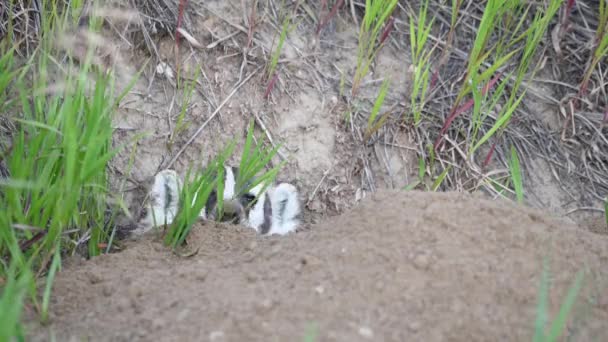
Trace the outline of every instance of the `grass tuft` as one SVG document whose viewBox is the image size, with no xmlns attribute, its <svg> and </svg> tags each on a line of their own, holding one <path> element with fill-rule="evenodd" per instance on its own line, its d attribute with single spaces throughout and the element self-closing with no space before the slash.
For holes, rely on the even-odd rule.
<svg viewBox="0 0 608 342">
<path fill-rule="evenodd" d="M 550 326 L 546 333 L 545 327 L 548 321 L 548 317 L 547 313 L 549 304 L 549 269 L 548 262 L 545 258 L 543 262 L 543 269 L 541 275 L 541 281 L 539 291 L 539 298 L 537 308 L 537 313 L 535 322 L 533 342 L 552 342 L 557 340 L 563 332 L 567 324 L 567 319 L 570 312 L 582 287 L 584 279 L 584 273 L 582 270 L 578 272 L 573 283 L 570 287 L 561 305 L 557 316 Z"/>
<path fill-rule="evenodd" d="M 382 47 L 390 31 L 384 30 L 385 34 L 381 34 L 381 29 L 387 22 L 392 23 L 389 19 L 397 4 L 398 0 L 366 0 L 365 12 L 363 20 L 361 24 L 359 35 L 359 41 L 357 51 L 357 63 L 351 90 L 351 96 L 354 98 L 357 94 L 363 78 L 367 75 L 371 64 Z M 379 37 L 384 38 L 378 42 Z M 393 25 L 387 25 L 388 28 Z"/>
<path fill-rule="evenodd" d="M 422 112 L 426 99 L 426 95 L 430 84 L 431 56 L 434 49 L 425 49 L 434 20 L 433 17 L 427 24 L 428 0 L 421 5 L 418 16 L 417 24 L 411 15 L 409 19 L 410 35 L 410 43 L 412 63 L 411 69 L 412 75 L 412 90 L 410 96 L 410 107 L 414 119 L 414 123 L 417 127 L 421 121 Z"/>
<path fill-rule="evenodd" d="M 253 147 L 254 139 L 254 122 L 252 119 L 249 124 L 246 138 L 239 166 L 239 170 L 236 181 L 236 196 L 241 195 L 249 191 L 259 184 L 263 184 L 262 192 L 273 182 L 281 168 L 286 164 L 286 160 L 282 161 L 267 171 L 264 171 L 278 152 L 281 145 L 270 148 L 257 144 Z"/>
<path fill-rule="evenodd" d="M 112 214 L 116 209 L 112 204 L 120 201 L 109 192 L 108 166 L 110 161 L 124 146 L 113 146 L 112 139 L 113 134 L 112 121 L 116 105 L 128 90 L 115 95 L 114 73 L 96 67 L 93 48 L 78 56 L 78 64 L 69 59 L 57 69 L 57 61 L 63 58 L 53 40 L 59 36 L 66 37 L 67 28 L 76 23 L 82 9 L 82 2 L 76 1 L 68 5 L 61 2 L 43 2 L 38 47 L 26 61 L 15 55 L 16 45 L 11 45 L 5 40 L 0 46 L 0 90 L 3 114 L 11 122 L 14 129 L 0 146 L 0 159 L 6 167 L 7 178 L 0 180 L 0 221 L 5 228 L 0 234 L 0 277 L 20 289 L 30 289 L 25 292 L 6 286 L 2 294 L 14 293 L 15 299 L 11 302 L 15 309 L 6 310 L 6 332 L 14 337 L 19 335 L 13 323 L 19 320 L 21 302 L 27 294 L 39 313 L 42 321 L 47 321 L 54 277 L 61 266 L 61 256 L 85 249 L 86 256 L 95 256 L 101 253 L 101 247 L 109 245 L 113 229 Z M 46 274 L 45 285 L 40 294 L 36 285 L 36 279 Z M 97 37 L 93 32 L 83 32 L 82 37 Z M 68 56 L 73 57 L 73 51 L 67 51 Z"/>
<path fill-rule="evenodd" d="M 193 173 L 191 167 L 186 174 L 183 188 L 179 190 L 180 194 L 179 209 L 172 224 L 166 232 L 164 240 L 165 244 L 175 249 L 184 243 L 193 226 L 198 221 L 199 216 L 205 205 L 212 191 L 217 187 L 223 187 L 223 179 L 219 171 L 223 171 L 223 162 L 233 151 L 234 145 L 230 145 L 221 153 L 202 171 Z"/>
</svg>

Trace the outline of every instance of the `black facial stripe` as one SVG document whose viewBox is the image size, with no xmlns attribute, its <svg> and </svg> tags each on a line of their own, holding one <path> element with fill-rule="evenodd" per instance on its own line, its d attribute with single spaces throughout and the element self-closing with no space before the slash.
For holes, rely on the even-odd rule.
<svg viewBox="0 0 608 342">
<path fill-rule="evenodd" d="M 246 210 L 250 210 L 256 203 L 257 199 L 254 195 L 250 193 L 247 193 L 239 197 L 239 202 Z"/>
<path fill-rule="evenodd" d="M 164 185 L 165 191 L 165 206 L 164 210 L 166 211 L 171 205 L 173 200 L 173 198 L 170 187 L 169 186 L 166 182 Z"/>
<path fill-rule="evenodd" d="M 214 210 L 217 203 L 217 195 L 216 190 L 212 190 L 209 196 L 208 197 L 207 203 L 205 207 L 205 212 L 207 216 Z"/>
<path fill-rule="evenodd" d="M 268 233 L 271 227 L 272 214 L 272 210 L 271 203 L 268 196 L 265 196 L 264 207 L 263 206 L 264 212 L 264 220 L 260 228 L 261 229 L 260 234 L 264 234 Z"/>
<path fill-rule="evenodd" d="M 235 181 L 236 182 L 237 177 L 238 179 L 239 168 L 237 167 L 232 166 L 231 169 L 233 173 Z"/>
<path fill-rule="evenodd" d="M 279 216 L 280 223 L 283 224 L 284 218 L 284 214 L 286 209 L 287 201 L 289 200 L 285 199 L 279 203 Z"/>
</svg>

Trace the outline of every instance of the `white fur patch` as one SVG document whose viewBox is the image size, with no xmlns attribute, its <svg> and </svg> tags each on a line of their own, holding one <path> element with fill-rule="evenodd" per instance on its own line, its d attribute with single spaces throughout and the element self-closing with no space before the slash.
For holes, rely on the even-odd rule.
<svg viewBox="0 0 608 342">
<path fill-rule="evenodd" d="M 264 203 L 266 199 L 266 193 L 262 193 L 262 194 L 258 196 L 255 204 L 250 210 L 248 217 L 248 221 L 244 223 L 247 226 L 256 230 L 256 232 L 260 232 L 260 228 L 264 221 Z"/>
<path fill-rule="evenodd" d="M 236 181 L 235 176 L 232 170 L 232 167 L 228 166 L 225 166 L 224 192 L 224 200 L 231 200 L 234 198 L 236 189 Z"/>
</svg>

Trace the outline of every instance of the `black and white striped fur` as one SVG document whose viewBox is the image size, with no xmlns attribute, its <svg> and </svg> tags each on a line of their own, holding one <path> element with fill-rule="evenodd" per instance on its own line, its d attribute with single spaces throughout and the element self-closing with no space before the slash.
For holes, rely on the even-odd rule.
<svg viewBox="0 0 608 342">
<path fill-rule="evenodd" d="M 238 167 L 225 166 L 223 200 L 224 198 L 224 212 L 223 221 L 231 221 L 255 229 L 258 233 L 271 235 L 275 234 L 283 235 L 296 230 L 299 223 L 300 207 L 297 189 L 293 185 L 286 183 L 271 185 L 265 189 L 263 184 L 259 184 L 243 195 L 237 195 L 236 182 L 238 171 Z M 154 227 L 172 223 L 179 208 L 179 189 L 181 189 L 181 182 L 174 170 L 163 170 L 157 174 L 149 194 L 150 199 L 146 214 L 135 233 L 145 233 Z M 217 191 L 213 190 L 199 216 L 205 220 L 217 220 Z"/>
<path fill-rule="evenodd" d="M 297 189 L 293 185 L 286 183 L 281 183 L 277 185 L 271 185 L 265 189 L 263 184 L 259 184 L 246 193 L 237 196 L 236 181 L 239 171 L 237 167 L 226 166 L 224 182 L 224 220 L 231 220 L 256 230 L 258 233 L 271 235 L 275 234 L 283 235 L 296 230 L 299 223 L 300 207 Z M 201 218 L 214 220 L 216 216 L 217 193 L 213 191 L 210 195 L 206 207 L 201 214 Z"/>
<path fill-rule="evenodd" d="M 281 183 L 275 186 L 270 186 L 266 191 L 259 193 L 263 185 L 256 186 L 248 195 L 254 199 L 252 207 L 248 210 L 246 226 L 254 229 L 261 234 L 274 235 L 272 234 L 284 235 L 296 230 L 299 224 L 300 207 L 297 189 L 293 185 L 286 183 Z"/>
</svg>

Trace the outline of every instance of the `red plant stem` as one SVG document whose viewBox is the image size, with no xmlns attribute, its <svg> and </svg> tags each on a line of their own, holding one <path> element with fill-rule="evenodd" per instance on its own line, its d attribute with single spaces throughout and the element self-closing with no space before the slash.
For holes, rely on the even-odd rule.
<svg viewBox="0 0 608 342">
<path fill-rule="evenodd" d="M 183 18 L 183 14 L 185 6 L 187 2 L 187 0 L 180 0 L 180 1 L 178 9 L 178 14 L 176 27 L 176 31 L 175 35 L 176 43 L 179 48 L 179 40 L 180 36 L 179 32 L 179 28 L 181 28 Z"/>
<path fill-rule="evenodd" d="M 438 69 L 433 72 L 430 83 L 430 90 L 432 91 L 435 87 L 439 78 L 439 69 Z"/>
<path fill-rule="evenodd" d="M 571 11 L 575 4 L 575 0 L 568 0 L 566 8 L 566 14 L 565 12 L 566 18 L 568 18 L 571 12 Z"/>
<path fill-rule="evenodd" d="M 28 249 L 35 243 L 42 239 L 47 233 L 47 231 L 40 231 L 35 234 L 32 238 L 21 243 L 19 247 L 21 251 L 25 251 Z"/>
<path fill-rule="evenodd" d="M 333 5 L 332 9 L 329 14 L 324 17 L 323 20 L 319 21 L 318 26 L 317 24 L 316 34 L 318 35 L 320 32 L 329 22 L 337 13 L 337 12 L 344 2 L 344 0 L 338 0 L 334 6 Z M 327 2 L 323 1 L 324 6 L 322 7 L 327 7 Z"/>
<path fill-rule="evenodd" d="M 269 81 L 267 86 L 263 97 L 266 99 L 268 99 L 271 93 L 274 86 L 278 79 L 278 72 L 275 72 L 275 73 L 272 79 Z"/>
<path fill-rule="evenodd" d="M 391 16 L 387 22 L 381 36 L 380 41 L 381 46 L 386 40 L 389 36 L 389 35 L 392 31 L 394 27 L 394 18 Z"/>
<path fill-rule="evenodd" d="M 443 137 L 453 122 L 459 115 L 473 107 L 474 103 L 474 99 L 469 99 L 466 103 L 459 107 L 452 110 L 452 111 L 446 120 L 444 124 L 434 145 L 434 148 L 437 149 L 440 144 L 443 140 Z M 482 90 L 482 94 L 485 95 L 489 90 L 489 89 L 493 87 L 501 77 L 502 73 L 500 73 L 497 75 L 486 84 Z"/>
<path fill-rule="evenodd" d="M 568 0 L 563 10 L 563 15 L 562 15 L 558 26 L 557 39 L 555 49 L 557 54 L 560 59 L 562 55 L 562 51 L 560 47 L 561 42 L 564 38 L 569 25 L 568 24 L 571 12 L 575 4 L 575 0 Z"/>
<path fill-rule="evenodd" d="M 489 164 L 491 160 L 496 147 L 497 142 L 494 142 L 491 147 L 489 151 L 484 160 L 483 164 L 483 168 L 487 167 Z"/>
<path fill-rule="evenodd" d="M 178 15 L 177 19 L 175 36 L 176 44 L 175 59 L 175 63 L 178 74 L 179 76 L 179 71 L 180 67 L 179 62 L 179 48 L 180 36 L 179 29 L 181 28 L 183 16 L 184 9 L 187 3 L 187 0 L 180 0 L 179 6 L 178 9 Z"/>
<path fill-rule="evenodd" d="M 253 35 L 255 28 L 256 23 L 255 22 L 255 11 L 257 3 L 257 1 L 252 2 L 252 7 L 251 12 L 249 18 L 249 24 L 247 40 L 247 50 L 250 48 L 253 40 Z"/>
</svg>

